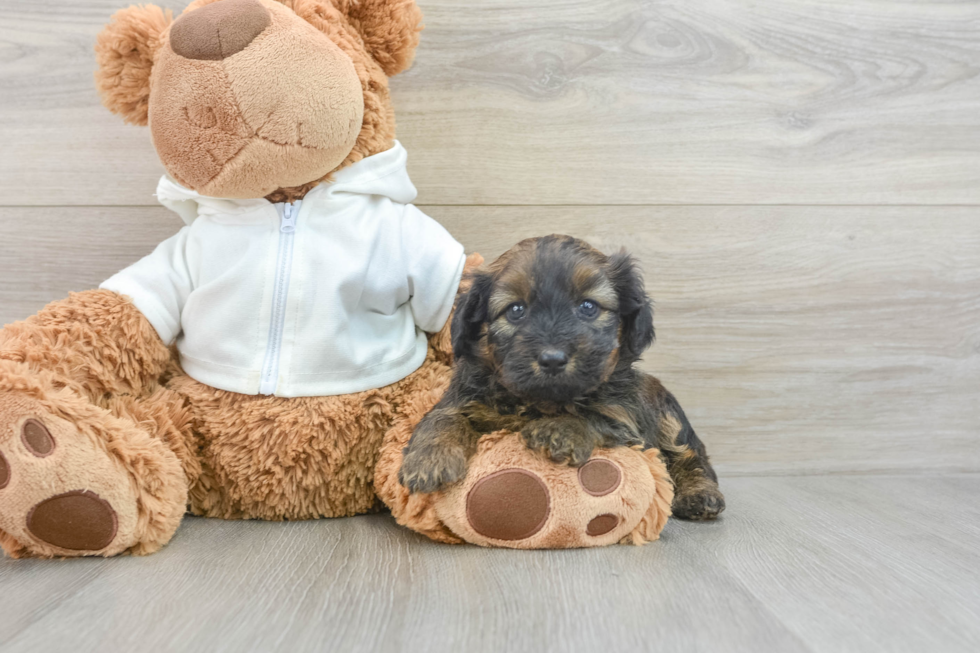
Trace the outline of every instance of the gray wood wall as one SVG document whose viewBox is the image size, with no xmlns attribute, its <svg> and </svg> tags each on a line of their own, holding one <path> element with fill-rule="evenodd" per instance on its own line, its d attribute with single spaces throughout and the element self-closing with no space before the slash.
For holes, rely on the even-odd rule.
<svg viewBox="0 0 980 653">
<path fill-rule="evenodd" d="M 414 68 L 393 82 L 400 138 L 410 152 L 410 172 L 420 192 L 418 203 L 470 249 L 492 258 L 522 237 L 565 231 L 611 251 L 625 245 L 641 259 L 657 309 L 658 342 L 643 364 L 679 396 L 723 474 L 845 473 L 932 470 L 980 470 L 980 2 L 915 0 L 663 0 L 422 0 L 427 26 Z M 146 130 L 125 125 L 100 105 L 92 80 L 94 35 L 125 0 L 0 0 L 0 323 L 21 319 L 69 291 L 89 288 L 142 255 L 181 226 L 177 218 L 155 205 L 152 194 L 161 171 Z"/>
</svg>

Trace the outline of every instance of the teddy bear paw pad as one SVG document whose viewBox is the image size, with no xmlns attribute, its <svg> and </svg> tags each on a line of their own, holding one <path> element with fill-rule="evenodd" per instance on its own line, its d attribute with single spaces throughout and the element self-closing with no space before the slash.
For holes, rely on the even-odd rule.
<svg viewBox="0 0 980 653">
<path fill-rule="evenodd" d="M 523 540 L 537 533 L 544 527 L 550 513 L 550 494 L 543 480 L 531 472 L 521 469 L 504 469 L 484 477 L 475 483 L 467 495 L 466 510 L 467 518 L 472 528 L 478 533 L 489 538 L 506 541 Z"/>
<path fill-rule="evenodd" d="M 116 534 L 118 526 L 117 516 L 111 505 L 93 492 L 74 490 L 43 500 L 32 508 L 27 517 L 27 529 L 38 539 L 50 545 L 74 551 L 99 550 L 109 546 Z"/>
<path fill-rule="evenodd" d="M 622 473 L 619 467 L 608 460 L 600 458 L 594 458 L 589 461 L 578 470 L 578 476 L 579 482 L 586 493 L 597 497 L 609 494 L 618 488 L 622 479 Z"/>
<path fill-rule="evenodd" d="M 35 419 L 28 419 L 24 424 L 21 430 L 21 439 L 26 449 L 35 456 L 41 458 L 48 456 L 54 451 L 55 443 L 53 438 L 48 430 L 42 423 Z"/>
<path fill-rule="evenodd" d="M 48 414 L 27 399 L 0 403 L 0 529 L 15 539 L 24 548 L 18 555 L 34 555 L 44 557 L 119 553 L 133 543 L 127 541 L 137 528 L 137 502 L 130 476 L 93 436 L 81 433 L 70 421 Z"/>
<path fill-rule="evenodd" d="M 620 520 L 618 516 L 607 513 L 597 516 L 588 522 L 586 529 L 586 533 L 591 536 L 595 537 L 604 535 L 615 529 L 619 524 Z"/>
</svg>

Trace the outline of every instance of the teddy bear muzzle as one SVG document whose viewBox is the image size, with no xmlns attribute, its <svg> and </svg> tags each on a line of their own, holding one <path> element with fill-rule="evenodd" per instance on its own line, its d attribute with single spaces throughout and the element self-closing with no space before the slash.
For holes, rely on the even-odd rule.
<svg viewBox="0 0 980 653">
<path fill-rule="evenodd" d="M 351 57 L 329 38 L 285 6 L 269 0 L 219 0 L 186 13 L 171 25 L 154 63 L 150 84 L 149 123 L 155 148 L 169 174 L 181 184 L 204 195 L 228 198 L 258 198 L 282 188 L 296 187 L 321 179 L 339 166 L 353 149 L 363 123 L 364 101 L 362 85 Z"/>
</svg>

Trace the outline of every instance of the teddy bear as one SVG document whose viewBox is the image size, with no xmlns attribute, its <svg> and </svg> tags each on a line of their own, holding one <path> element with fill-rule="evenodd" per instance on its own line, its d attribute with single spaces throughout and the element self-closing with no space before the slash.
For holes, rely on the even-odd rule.
<svg viewBox="0 0 980 653">
<path fill-rule="evenodd" d="M 413 0 L 194 0 L 178 18 L 152 4 L 120 10 L 98 37 L 96 82 L 105 106 L 129 123 L 147 126 L 166 173 L 157 186 L 157 199 L 180 216 L 186 226 L 141 260 L 94 289 L 73 294 L 0 331 L 0 544 L 10 557 L 58 557 L 154 553 L 171 540 L 186 512 L 212 518 L 286 520 L 347 516 L 389 508 L 399 522 L 438 541 L 532 548 L 595 545 L 656 539 L 670 510 L 670 481 L 655 451 L 601 450 L 581 469 L 559 466 L 534 456 L 512 432 L 486 435 L 464 481 L 437 493 L 413 495 L 397 483 L 397 468 L 411 431 L 449 384 L 451 360 L 450 315 L 467 271 L 483 262 L 411 204 L 417 192 L 406 174 L 407 153 L 397 140 L 388 79 L 411 65 L 421 29 L 421 13 Z M 619 514 L 614 528 L 596 518 Z"/>
</svg>

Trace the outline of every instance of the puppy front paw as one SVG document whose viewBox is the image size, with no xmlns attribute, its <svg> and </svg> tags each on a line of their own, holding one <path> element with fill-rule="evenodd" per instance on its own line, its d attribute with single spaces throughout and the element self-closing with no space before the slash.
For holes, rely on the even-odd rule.
<svg viewBox="0 0 980 653">
<path fill-rule="evenodd" d="M 446 447 L 430 447 L 415 449 L 408 447 L 405 451 L 404 458 L 398 474 L 399 483 L 408 489 L 410 493 L 430 493 L 438 490 L 463 478 L 467 469 L 467 458 L 460 449 Z"/>
<path fill-rule="evenodd" d="M 573 466 L 581 466 L 590 459 L 597 443 L 579 419 L 572 418 L 538 419 L 529 423 L 522 429 L 521 434 L 529 449 L 542 452 L 554 462 L 561 464 L 567 463 Z"/>
</svg>

